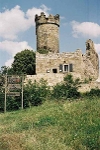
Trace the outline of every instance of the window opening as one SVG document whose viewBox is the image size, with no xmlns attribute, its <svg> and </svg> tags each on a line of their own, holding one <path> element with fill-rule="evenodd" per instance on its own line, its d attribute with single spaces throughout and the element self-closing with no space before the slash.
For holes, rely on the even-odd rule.
<svg viewBox="0 0 100 150">
<path fill-rule="evenodd" d="M 53 73 L 57 73 L 57 69 L 55 68 L 56 69 L 52 69 Z"/>
<path fill-rule="evenodd" d="M 62 72 L 63 70 L 63 65 L 61 63 L 59 66 L 59 71 Z"/>
<path fill-rule="evenodd" d="M 68 65 L 64 65 L 64 72 L 68 72 Z"/>
<path fill-rule="evenodd" d="M 69 72 L 73 72 L 73 64 L 69 64 Z"/>
</svg>

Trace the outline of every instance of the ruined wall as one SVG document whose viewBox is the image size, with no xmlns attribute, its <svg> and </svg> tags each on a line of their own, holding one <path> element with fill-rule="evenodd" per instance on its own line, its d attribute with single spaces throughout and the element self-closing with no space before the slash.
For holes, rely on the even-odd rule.
<svg viewBox="0 0 100 150">
<path fill-rule="evenodd" d="M 86 54 L 83 55 L 81 51 L 79 49 L 72 53 L 56 53 L 58 54 L 53 53 L 43 54 L 37 53 L 36 56 L 36 74 L 47 73 L 51 73 L 66 74 L 71 73 L 74 77 L 78 77 L 82 80 L 89 79 L 96 80 L 98 78 L 99 74 L 99 61 L 98 54 L 97 54 L 93 45 L 94 45 L 92 40 L 89 40 L 85 43 L 87 44 L 87 42 L 90 43 L 92 43 L 92 46 L 88 47 L 86 46 Z M 45 79 L 45 76 L 44 77 Z"/>
<path fill-rule="evenodd" d="M 36 56 L 36 74 L 46 73 L 51 74 L 49 73 L 66 74 L 70 72 L 70 73 L 75 75 L 76 72 L 77 74 L 77 75 L 80 79 L 81 77 L 81 73 L 83 76 L 84 72 L 82 68 L 83 64 L 83 58 L 81 50 L 77 49 L 79 50 L 77 50 L 73 53 L 59 53 L 55 54 L 51 53 L 47 54 L 41 54 L 37 53 Z"/>
<path fill-rule="evenodd" d="M 83 61 L 84 61 L 85 66 L 84 71 L 85 76 L 92 78 L 94 80 L 96 80 L 98 78 L 99 74 L 99 58 L 97 53 L 96 52 L 93 41 L 90 39 L 86 41 L 86 53 Z"/>
<path fill-rule="evenodd" d="M 36 15 L 35 18 L 36 26 L 36 30 L 37 46 L 37 51 L 40 50 L 45 49 L 51 51 L 49 52 L 58 53 L 59 51 L 59 15 L 53 16 L 54 15 L 49 15 L 48 19 L 43 12 L 42 14 L 41 12 L 41 15 L 40 16 Z"/>
</svg>

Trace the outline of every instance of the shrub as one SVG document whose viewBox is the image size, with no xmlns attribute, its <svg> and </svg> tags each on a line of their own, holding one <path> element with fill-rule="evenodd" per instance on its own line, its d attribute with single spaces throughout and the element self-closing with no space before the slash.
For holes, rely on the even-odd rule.
<svg viewBox="0 0 100 150">
<path fill-rule="evenodd" d="M 37 51 L 41 54 L 48 54 L 49 51 L 46 49 L 40 49 Z"/>
<path fill-rule="evenodd" d="M 4 94 L 1 90 L 0 92 L 0 110 L 1 112 L 4 111 Z"/>
<path fill-rule="evenodd" d="M 33 106 L 37 106 L 43 103 L 43 102 L 46 98 L 48 94 L 49 96 L 50 90 L 48 86 L 47 87 L 47 82 L 45 80 L 41 79 L 40 82 L 36 82 L 36 80 L 33 84 L 30 80 L 29 82 L 24 88 L 24 108 L 27 107 Z"/>
<path fill-rule="evenodd" d="M 45 102 L 46 97 L 49 96 L 50 92 L 50 90 L 48 86 L 47 87 L 47 82 L 45 80 L 41 79 L 40 82 L 36 82 L 36 81 L 33 83 L 29 81 L 29 83 L 24 86 L 24 90 L 23 95 L 24 93 L 23 97 L 24 107 L 25 108 L 32 106 L 37 106 L 43 103 L 44 100 Z M 10 111 L 13 110 L 17 110 L 21 108 L 21 94 L 19 97 L 15 97 L 7 96 L 6 103 L 6 110 Z M 0 91 L 0 111 L 4 111 L 4 103 L 5 95 L 4 91 L 2 91 L 4 92 Z"/>
<path fill-rule="evenodd" d="M 6 109 L 9 111 L 14 110 L 18 110 L 21 106 L 21 97 L 13 97 L 9 96 L 8 98 L 7 96 L 7 105 L 6 103 L 7 107 Z"/>
<path fill-rule="evenodd" d="M 52 95 L 53 98 L 60 99 L 65 99 L 67 96 L 68 95 L 65 84 L 56 84 L 53 88 L 51 97 Z"/>
<path fill-rule="evenodd" d="M 6 110 L 10 111 L 13 110 L 18 110 L 21 106 L 21 96 L 19 97 L 15 97 L 7 96 L 6 99 Z M 4 91 L 2 92 L 0 92 L 0 112 L 3 112 L 4 110 L 5 94 Z"/>
<path fill-rule="evenodd" d="M 97 89 L 91 89 L 90 92 L 83 93 L 85 94 L 83 95 L 90 98 L 93 97 L 91 98 L 96 97 L 100 97 L 100 89 L 96 88 Z"/>
<path fill-rule="evenodd" d="M 80 93 L 77 91 L 76 87 L 70 87 L 68 90 L 68 97 L 66 98 L 79 98 L 80 97 Z"/>
<path fill-rule="evenodd" d="M 57 99 L 62 98 L 62 99 L 71 98 L 78 98 L 80 95 L 79 91 L 78 93 L 78 88 L 80 84 L 79 79 L 80 78 L 78 78 L 74 80 L 73 79 L 72 75 L 70 74 L 66 76 L 65 75 L 64 82 L 61 84 L 57 84 L 57 85 L 53 87 L 52 94 L 53 97 Z"/>
</svg>

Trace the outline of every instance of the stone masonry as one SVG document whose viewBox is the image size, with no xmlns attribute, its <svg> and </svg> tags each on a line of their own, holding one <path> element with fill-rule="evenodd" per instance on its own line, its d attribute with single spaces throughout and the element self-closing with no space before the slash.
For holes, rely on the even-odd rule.
<svg viewBox="0 0 100 150">
<path fill-rule="evenodd" d="M 69 52 L 65 53 L 53 53 L 49 52 L 48 54 L 41 54 L 37 52 L 36 55 L 36 73 L 38 74 L 45 73 L 50 74 L 54 73 L 61 74 L 65 74 L 71 73 L 74 77 L 78 77 L 82 80 L 89 79 L 96 80 L 98 78 L 99 74 L 99 60 L 98 55 L 95 50 L 94 46 L 93 41 L 89 39 L 89 40 L 86 41 L 86 54 L 82 54 L 82 51 L 79 49 L 78 49 L 74 52 L 73 53 Z M 87 47 L 87 44 L 91 46 Z"/>
<path fill-rule="evenodd" d="M 54 15 L 56 16 L 50 15 L 49 15 L 48 19 L 43 12 L 42 12 L 40 16 L 36 15 L 35 17 L 36 27 L 37 45 L 37 51 L 40 50 L 45 49 L 51 51 L 49 52 L 58 53 L 59 51 L 59 15 Z"/>
<path fill-rule="evenodd" d="M 59 53 L 59 34 L 58 30 L 59 26 L 59 15 L 53 16 L 54 15 L 49 15 L 49 17 L 46 17 L 44 13 L 40 13 L 42 14 L 40 16 L 36 15 L 35 17 L 36 27 L 37 45 L 36 60 L 36 75 L 27 77 L 26 80 L 31 79 L 33 83 L 34 79 L 35 80 L 39 81 L 42 77 L 43 78 L 47 81 L 50 86 L 52 86 L 58 83 L 63 81 L 64 76 L 65 76 L 70 73 L 71 74 L 72 74 L 74 78 L 80 78 L 82 81 L 87 80 L 92 80 L 91 87 L 90 85 L 86 87 L 83 85 L 83 89 L 85 87 L 85 89 L 89 89 L 93 86 L 95 82 L 98 78 L 99 74 L 99 58 L 97 53 L 96 52 L 93 41 L 90 39 L 86 41 L 86 52 L 84 55 L 80 49 L 78 49 L 74 52 L 69 52 Z M 40 54 L 38 50 L 40 50 L 41 49 L 48 50 L 48 53 L 44 54 Z M 96 83 L 95 86 L 97 85 Z"/>
</svg>

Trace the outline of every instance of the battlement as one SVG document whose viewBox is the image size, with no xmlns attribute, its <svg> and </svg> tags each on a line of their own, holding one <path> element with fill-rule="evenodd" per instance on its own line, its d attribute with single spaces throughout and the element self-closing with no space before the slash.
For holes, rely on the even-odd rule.
<svg viewBox="0 0 100 150">
<path fill-rule="evenodd" d="M 41 11 L 41 15 L 39 17 L 36 13 L 35 18 L 36 26 L 43 24 L 54 24 L 58 26 L 60 26 L 59 23 L 60 18 L 58 14 L 54 16 L 50 14 L 47 18 L 46 16 L 43 11 L 42 13 Z"/>
<path fill-rule="evenodd" d="M 86 42 L 86 50 L 88 50 L 93 49 L 95 52 L 94 44 L 92 40 L 90 39 L 89 38 Z"/>
</svg>

